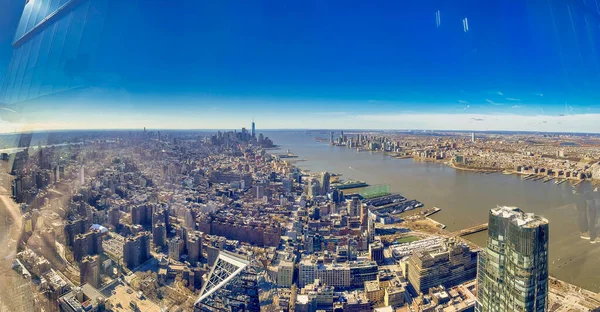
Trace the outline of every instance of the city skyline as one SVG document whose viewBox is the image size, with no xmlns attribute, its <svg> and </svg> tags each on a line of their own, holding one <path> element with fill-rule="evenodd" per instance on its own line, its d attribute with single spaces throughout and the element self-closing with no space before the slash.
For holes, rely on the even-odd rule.
<svg viewBox="0 0 600 312">
<path fill-rule="evenodd" d="M 589 21 L 585 8 L 562 7 L 559 1 L 544 4 L 536 0 L 521 4 L 467 2 L 465 6 L 454 8 L 437 1 L 425 4 L 403 4 L 385 3 L 375 7 L 355 2 L 345 10 L 340 10 L 341 3 L 298 5 L 271 4 L 263 6 L 244 4 L 247 18 L 228 10 L 227 4 L 200 4 L 181 0 L 165 9 L 159 1 L 143 5 L 137 1 L 120 4 L 104 17 L 102 32 L 89 32 L 98 45 L 93 53 L 74 53 L 70 44 L 62 49 L 75 55 L 62 61 L 65 67 L 50 67 L 51 74 L 64 71 L 77 79 L 68 83 L 60 79 L 54 79 L 48 92 L 37 86 L 35 77 L 28 92 L 21 74 L 10 67 L 14 42 L 24 30 L 17 25 L 22 14 L 44 10 L 45 1 L 30 1 L 24 11 L 25 2 L 3 0 L 0 28 L 0 75 L 4 82 L 18 81 L 4 88 L 2 113 L 16 111 L 16 122 L 0 121 L 0 133 L 29 129 L 46 130 L 139 128 L 144 126 L 167 129 L 232 129 L 254 116 L 264 129 L 387 129 L 494 130 L 571 132 L 600 132 L 594 121 L 600 117 L 597 74 L 600 62 L 595 51 L 595 32 L 577 24 Z M 126 24 L 130 33 L 128 37 L 116 36 Z M 149 21 L 162 20 L 160 30 Z M 556 30 L 540 25 L 554 23 Z"/>
</svg>

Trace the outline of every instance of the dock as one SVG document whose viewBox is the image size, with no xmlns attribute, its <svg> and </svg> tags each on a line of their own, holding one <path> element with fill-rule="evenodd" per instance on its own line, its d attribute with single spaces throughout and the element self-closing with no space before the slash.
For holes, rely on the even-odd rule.
<svg viewBox="0 0 600 312">
<path fill-rule="evenodd" d="M 441 229 L 445 229 L 446 227 L 447 226 L 443 224 L 428 217 L 426 217 L 426 219 L 434 224 L 435 224 L 436 227 Z"/>
<path fill-rule="evenodd" d="M 425 212 L 424 216 L 427 217 L 428 217 L 440 211 L 441 209 L 442 208 L 434 207 L 433 206 L 433 210 L 429 209 L 427 210 L 429 211 Z"/>
<path fill-rule="evenodd" d="M 544 183 L 548 182 L 554 179 L 554 177 L 548 177 L 544 179 L 543 182 Z"/>
<path fill-rule="evenodd" d="M 557 179 L 558 180 L 554 183 L 557 185 L 559 185 L 567 181 L 567 179 L 561 179 L 563 180 Z"/>
<path fill-rule="evenodd" d="M 452 236 L 460 237 L 476 233 L 487 230 L 488 228 L 488 223 L 483 223 L 485 224 L 482 224 L 463 229 L 452 233 Z"/>
<path fill-rule="evenodd" d="M 574 187 L 579 185 L 580 184 L 586 180 L 580 180 L 576 182 L 573 184 Z"/>
</svg>

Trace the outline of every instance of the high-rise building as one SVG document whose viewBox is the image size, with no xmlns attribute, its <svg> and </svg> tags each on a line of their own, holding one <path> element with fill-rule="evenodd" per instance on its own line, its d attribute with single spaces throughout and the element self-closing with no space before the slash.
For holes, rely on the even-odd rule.
<svg viewBox="0 0 600 312">
<path fill-rule="evenodd" d="M 131 210 L 131 220 L 132 224 L 149 225 L 152 223 L 152 205 L 147 204 L 143 204 L 141 205 L 137 205 L 132 207 Z"/>
<path fill-rule="evenodd" d="M 255 124 L 254 120 L 252 120 L 251 135 L 252 138 L 255 138 Z"/>
<path fill-rule="evenodd" d="M 325 171 L 320 174 L 320 182 L 322 190 L 321 191 L 321 195 L 326 195 L 329 190 L 330 186 L 330 175 L 329 173 Z"/>
<path fill-rule="evenodd" d="M 360 212 L 362 204 L 359 197 L 357 196 L 353 196 L 351 200 L 347 202 L 347 211 L 349 216 L 355 217 L 360 215 Z"/>
<path fill-rule="evenodd" d="M 495 311 L 548 311 L 548 243 L 549 227 L 548 220 L 530 213 L 526 213 L 516 207 L 500 206 L 490 210 L 488 236 L 486 249 L 479 256 L 477 275 L 477 300 L 476 311 L 480 312 Z"/>
<path fill-rule="evenodd" d="M 88 223 L 86 219 L 84 218 L 77 218 L 79 219 L 71 220 L 67 221 L 64 228 L 65 236 L 65 242 L 67 246 L 72 246 L 74 241 L 75 236 L 78 234 L 84 233 L 86 231 Z"/>
<path fill-rule="evenodd" d="M 179 237 L 176 236 L 169 241 L 168 246 L 168 257 L 176 261 L 179 261 L 182 253 L 183 251 L 183 240 Z"/>
<path fill-rule="evenodd" d="M 75 261 L 81 261 L 85 256 L 92 255 L 103 254 L 102 237 L 102 233 L 100 230 L 96 229 L 83 234 L 77 234 L 74 239 L 73 248 L 73 255 Z"/>
<path fill-rule="evenodd" d="M 101 284 L 100 267 L 100 263 L 99 258 L 96 254 L 96 256 L 88 256 L 84 257 L 79 266 L 80 270 L 80 285 L 87 283 L 91 285 L 96 288 L 100 288 Z"/>
<path fill-rule="evenodd" d="M 441 285 L 447 287 L 451 287 L 475 278 L 477 270 L 477 253 L 472 251 L 466 244 L 456 242 L 453 238 L 443 242 L 439 248 L 427 250 L 420 250 L 413 253 L 409 259 L 407 268 L 408 280 L 417 293 L 428 293 L 429 288 Z"/>
<path fill-rule="evenodd" d="M 155 247 L 164 247 L 166 243 L 166 227 L 164 223 L 160 222 L 155 225 L 154 225 L 152 233 L 153 241 Z"/>
<path fill-rule="evenodd" d="M 474 143 L 475 143 L 475 134 L 473 131 L 471 134 L 471 142 Z"/>
<path fill-rule="evenodd" d="M 123 257 L 124 265 L 131 269 L 135 268 L 145 262 L 151 258 L 150 249 L 150 233 L 146 232 L 140 232 L 135 237 L 126 237 L 123 247 Z"/>
<path fill-rule="evenodd" d="M 334 131 L 330 132 L 330 144 L 334 144 L 334 132 L 332 132 Z"/>
<path fill-rule="evenodd" d="M 309 197 L 314 198 L 312 197 L 318 196 L 321 192 L 321 187 L 319 182 L 320 181 L 315 178 L 312 178 L 308 186 L 308 193 Z"/>
<path fill-rule="evenodd" d="M 189 235 L 187 244 L 188 248 L 188 256 L 187 260 L 192 264 L 196 264 L 197 263 L 201 260 L 202 254 L 202 242 L 201 233 L 199 232 L 195 232 L 190 235 Z"/>
<path fill-rule="evenodd" d="M 112 227 L 117 228 L 120 222 L 120 211 L 118 207 L 111 207 L 108 211 L 108 222 Z"/>
</svg>

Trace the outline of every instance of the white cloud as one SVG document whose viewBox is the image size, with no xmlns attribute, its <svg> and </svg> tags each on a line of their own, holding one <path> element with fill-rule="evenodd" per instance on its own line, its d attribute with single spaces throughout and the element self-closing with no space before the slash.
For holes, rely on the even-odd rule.
<svg viewBox="0 0 600 312">
<path fill-rule="evenodd" d="M 502 96 L 505 94 L 503 92 L 499 91 L 497 93 L 498 95 Z"/>
<path fill-rule="evenodd" d="M 506 100 L 513 101 L 522 101 L 520 99 L 516 98 L 506 98 Z"/>
</svg>

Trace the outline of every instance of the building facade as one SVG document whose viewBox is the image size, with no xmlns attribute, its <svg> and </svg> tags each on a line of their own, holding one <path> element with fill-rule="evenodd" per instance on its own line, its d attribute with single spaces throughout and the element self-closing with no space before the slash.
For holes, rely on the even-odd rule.
<svg viewBox="0 0 600 312">
<path fill-rule="evenodd" d="M 417 293 L 428 293 L 429 288 L 441 285 L 447 287 L 451 287 L 476 277 L 477 267 L 477 253 L 470 250 L 466 244 L 459 243 L 452 239 L 448 239 L 438 248 L 427 250 L 418 250 L 409 258 L 407 272 L 409 281 L 411 285 Z"/>
<path fill-rule="evenodd" d="M 549 225 L 546 219 L 530 213 L 525 213 L 517 207 L 508 207 L 502 206 L 491 210 L 489 217 L 489 229 L 486 249 L 481 254 L 478 261 L 477 292 L 478 302 L 475 310 L 481 312 L 494 311 L 548 311 L 548 243 Z"/>
</svg>

